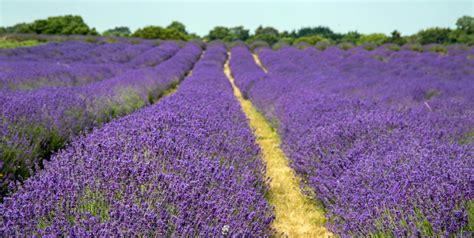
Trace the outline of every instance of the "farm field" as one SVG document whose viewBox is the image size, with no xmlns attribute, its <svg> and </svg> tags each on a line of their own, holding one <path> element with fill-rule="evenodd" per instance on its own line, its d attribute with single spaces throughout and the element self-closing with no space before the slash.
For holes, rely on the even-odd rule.
<svg viewBox="0 0 474 238">
<path fill-rule="evenodd" d="M 138 42 L 97 43 L 74 41 L 0 50 L 0 185 L 2 202 L 0 206 L 0 237 L 45 236 L 208 237 L 472 237 L 474 230 L 474 47 L 453 46 L 442 52 L 437 52 L 384 45 L 372 49 L 362 46 L 350 48 L 331 46 L 322 48 L 285 46 L 276 49 L 218 42 L 202 43 L 142 40 Z"/>
</svg>

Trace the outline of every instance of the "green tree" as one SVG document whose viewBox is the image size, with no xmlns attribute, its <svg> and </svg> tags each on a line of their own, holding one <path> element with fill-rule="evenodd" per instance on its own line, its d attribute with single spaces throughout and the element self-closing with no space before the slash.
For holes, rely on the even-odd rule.
<svg viewBox="0 0 474 238">
<path fill-rule="evenodd" d="M 148 27 L 141 28 L 134 32 L 132 36 L 147 39 L 153 39 L 172 40 L 188 40 L 187 36 L 183 34 L 175 29 L 171 29 L 165 28 L 158 26 L 146 26 Z"/>
<path fill-rule="evenodd" d="M 67 15 L 65 16 L 61 16 L 49 17 L 46 19 L 42 19 L 36 20 L 31 23 L 23 23 L 17 24 L 11 28 L 11 33 L 25 33 L 48 34 L 55 34 L 70 35 L 74 34 L 79 35 L 97 35 L 97 31 L 93 28 L 89 28 L 89 27 L 83 20 L 80 16 Z"/>
<path fill-rule="evenodd" d="M 343 34 L 340 40 L 340 42 L 350 42 L 355 44 L 362 35 L 356 31 L 350 31 L 349 33 Z"/>
<path fill-rule="evenodd" d="M 179 32 L 185 35 L 189 34 L 188 33 L 186 30 L 186 28 L 184 24 L 178 21 L 174 21 L 169 25 L 166 27 L 169 29 L 174 29 Z"/>
<path fill-rule="evenodd" d="M 244 28 L 243 26 L 236 26 L 238 27 L 233 27 L 228 30 L 230 30 L 230 34 L 237 40 L 246 41 L 250 36 L 249 30 Z"/>
<path fill-rule="evenodd" d="M 391 31 L 391 35 L 387 40 L 387 42 L 395 44 L 402 45 L 406 43 L 406 39 L 405 39 L 402 37 L 400 32 L 396 30 L 395 29 L 392 33 Z"/>
<path fill-rule="evenodd" d="M 267 42 L 266 43 L 271 46 L 276 43 L 279 39 L 276 35 L 270 34 L 259 34 L 251 37 L 246 41 L 249 43 L 259 41 Z"/>
<path fill-rule="evenodd" d="M 130 36 L 131 32 L 129 28 L 124 26 L 120 26 L 122 27 L 115 27 L 115 28 L 104 31 L 102 35 L 107 36 L 127 37 Z"/>
<path fill-rule="evenodd" d="M 463 16 L 458 19 L 456 23 L 457 29 L 463 31 L 467 34 L 474 34 L 474 17 L 468 16 Z"/>
<path fill-rule="evenodd" d="M 296 38 L 301 37 L 313 35 L 318 35 L 323 37 L 329 39 L 336 41 L 340 39 L 341 35 L 334 32 L 328 27 L 320 26 L 316 26 L 318 27 L 306 27 L 300 28 L 297 32 L 293 31 L 292 36 Z"/>
<path fill-rule="evenodd" d="M 226 27 L 222 26 L 216 26 L 209 32 L 208 36 L 207 36 L 209 40 L 222 40 L 231 38 L 232 36 L 230 29 Z"/>
<path fill-rule="evenodd" d="M 421 44 L 429 44 L 434 43 L 441 44 L 450 43 L 450 39 L 451 40 L 449 36 L 452 30 L 448 28 L 444 28 L 434 27 L 435 28 L 430 28 L 423 30 L 419 31 L 416 35 L 417 37 L 417 41 Z"/>
<path fill-rule="evenodd" d="M 272 27 L 264 27 L 260 26 L 256 29 L 255 34 L 256 35 L 264 35 L 279 36 L 279 31 L 276 29 Z"/>
</svg>

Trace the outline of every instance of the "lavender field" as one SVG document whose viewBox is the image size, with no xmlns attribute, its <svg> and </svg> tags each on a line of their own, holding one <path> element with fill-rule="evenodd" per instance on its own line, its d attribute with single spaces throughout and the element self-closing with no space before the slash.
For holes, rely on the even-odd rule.
<svg viewBox="0 0 474 238">
<path fill-rule="evenodd" d="M 428 44 L 424 49 L 383 45 L 373 49 L 366 47 L 300 47 L 286 46 L 276 49 L 218 42 L 202 43 L 142 40 L 135 42 L 122 40 L 114 43 L 74 41 L 0 50 L 0 177 L 1 181 L 0 237 L 318 237 L 473 237 L 474 226 L 474 47 L 451 45 L 441 52 L 434 52 Z"/>
</svg>

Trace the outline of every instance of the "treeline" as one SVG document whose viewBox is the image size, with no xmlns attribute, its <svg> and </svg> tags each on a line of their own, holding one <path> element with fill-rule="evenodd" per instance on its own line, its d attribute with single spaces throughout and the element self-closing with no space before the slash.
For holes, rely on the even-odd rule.
<svg viewBox="0 0 474 238">
<path fill-rule="evenodd" d="M 202 40 L 206 41 L 219 40 L 227 42 L 242 41 L 247 43 L 262 42 L 270 45 L 279 44 L 307 44 L 314 45 L 320 42 L 325 42 L 333 44 L 346 43 L 351 43 L 356 45 L 371 44 L 381 45 L 387 43 L 402 45 L 406 43 L 417 44 L 448 44 L 459 43 L 463 44 L 474 45 L 474 17 L 468 16 L 461 17 L 457 20 L 455 29 L 435 27 L 422 30 L 412 35 L 403 36 L 399 31 L 395 30 L 389 35 L 381 34 L 383 33 L 362 34 L 355 31 L 344 33 L 337 33 L 333 31 L 328 27 L 321 26 L 313 27 L 304 27 L 297 30 L 290 31 L 282 31 L 270 26 L 260 26 L 252 33 L 247 29 L 242 26 L 231 27 L 217 26 L 212 29 L 208 34 L 202 37 L 198 35 L 188 32 L 184 24 L 176 21 L 165 27 L 157 26 L 147 26 L 139 29 L 132 33 L 128 27 L 122 26 L 107 30 L 100 34 L 94 29 L 88 26 L 80 16 L 67 15 L 67 16 L 50 17 L 46 19 L 37 20 L 31 23 L 22 23 L 9 27 L 0 27 L 0 33 L 27 33 L 61 35 L 97 35 L 123 37 L 135 37 L 147 39 L 178 40 Z"/>
</svg>

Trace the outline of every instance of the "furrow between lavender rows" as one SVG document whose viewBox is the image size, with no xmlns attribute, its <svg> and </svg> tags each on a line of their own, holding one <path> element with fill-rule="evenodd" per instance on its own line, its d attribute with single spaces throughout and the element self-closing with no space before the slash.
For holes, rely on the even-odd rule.
<svg viewBox="0 0 474 238">
<path fill-rule="evenodd" d="M 244 112 L 248 118 L 250 127 L 254 130 L 257 142 L 261 149 L 261 153 L 263 160 L 266 164 L 266 175 L 270 178 L 269 191 L 267 197 L 270 204 L 274 207 L 275 215 L 275 219 L 272 224 L 278 235 L 288 237 L 329 237 L 333 235 L 324 227 L 326 221 L 323 210 L 315 205 L 313 201 L 300 190 L 300 179 L 296 177 L 294 172 L 288 165 L 288 160 L 280 147 L 281 139 L 275 130 L 263 116 L 252 104 L 249 100 L 245 100 L 238 86 L 234 83 L 239 81 L 239 85 L 247 92 L 255 82 L 262 79 L 262 70 L 256 65 L 250 52 L 243 47 L 236 47 L 231 50 L 230 63 L 225 65 L 225 71 L 234 89 L 234 95 L 239 101 Z"/>
</svg>

